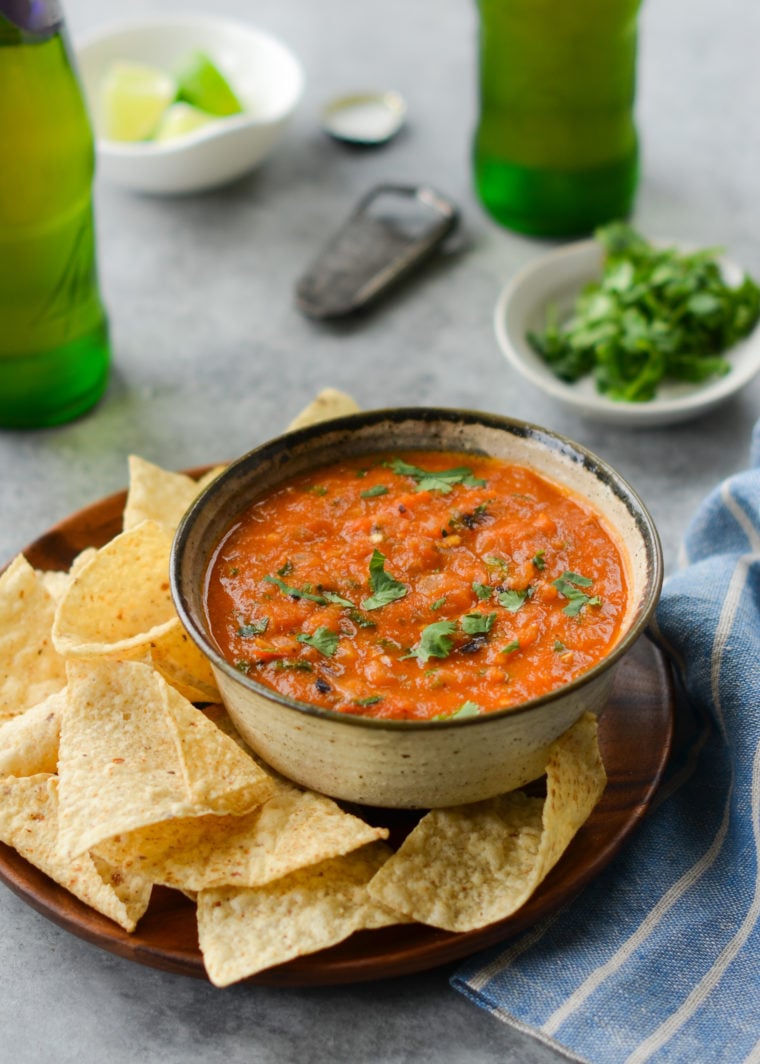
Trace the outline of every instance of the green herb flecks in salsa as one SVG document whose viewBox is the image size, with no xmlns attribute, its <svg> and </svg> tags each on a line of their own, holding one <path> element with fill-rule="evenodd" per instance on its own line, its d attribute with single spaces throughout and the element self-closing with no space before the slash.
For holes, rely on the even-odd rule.
<svg viewBox="0 0 760 1064">
<path fill-rule="evenodd" d="M 408 592 L 406 585 L 396 580 L 385 571 L 385 557 L 379 550 L 375 549 L 369 564 L 369 583 L 373 594 L 361 602 L 361 608 L 368 611 L 380 608 L 391 602 L 404 597 Z"/>
<path fill-rule="evenodd" d="M 431 657 L 444 658 L 448 656 L 453 648 L 454 642 L 453 636 L 456 631 L 455 623 L 448 621 L 439 621 L 425 627 L 421 634 L 419 643 L 404 657 L 415 657 L 422 663 L 427 662 Z"/>
<path fill-rule="evenodd" d="M 395 457 L 388 465 L 398 475 L 408 476 L 416 480 L 416 491 L 435 491 L 445 494 L 450 493 L 455 485 L 460 484 L 470 487 L 486 487 L 486 481 L 473 476 L 472 470 L 468 467 L 456 467 L 451 469 L 438 471 L 428 471 Z"/>
<path fill-rule="evenodd" d="M 585 606 L 601 606 L 601 600 L 600 596 L 590 596 L 580 589 L 584 587 L 588 588 L 592 586 L 593 582 L 590 578 L 566 570 L 556 579 L 552 582 L 562 596 L 569 600 L 562 612 L 568 616 L 577 616 Z"/>
<path fill-rule="evenodd" d="M 323 656 L 332 657 L 335 653 L 337 649 L 339 641 L 339 635 L 324 626 L 319 626 L 312 635 L 301 633 L 296 636 L 297 640 L 319 651 Z"/>
</svg>

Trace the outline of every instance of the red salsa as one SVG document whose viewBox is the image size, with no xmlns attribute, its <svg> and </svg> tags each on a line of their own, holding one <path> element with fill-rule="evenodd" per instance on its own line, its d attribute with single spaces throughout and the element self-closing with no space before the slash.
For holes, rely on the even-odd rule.
<svg viewBox="0 0 760 1064">
<path fill-rule="evenodd" d="M 425 451 L 362 456 L 292 479 L 248 508 L 219 544 L 208 572 L 205 602 L 210 630 L 223 656 L 245 675 L 293 699 L 346 713 L 397 719 L 425 719 L 472 715 L 512 706 L 552 690 L 590 669 L 616 642 L 625 610 L 627 590 L 622 552 L 598 512 L 588 502 L 527 468 L 480 456 Z"/>
</svg>

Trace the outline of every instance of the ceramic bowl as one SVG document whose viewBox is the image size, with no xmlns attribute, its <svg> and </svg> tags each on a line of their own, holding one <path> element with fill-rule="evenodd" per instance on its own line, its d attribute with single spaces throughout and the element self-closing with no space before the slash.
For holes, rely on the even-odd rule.
<svg viewBox="0 0 760 1064">
<path fill-rule="evenodd" d="M 104 177 L 136 191 L 161 194 L 189 193 L 208 189 L 233 181 L 261 163 L 275 148 L 302 95 L 303 75 L 299 61 L 282 41 L 247 24 L 220 17 L 193 15 L 168 15 L 125 22 L 103 28 L 77 41 L 75 49 L 78 67 L 95 130 L 98 170 Z M 171 72 L 188 54 L 196 50 L 207 52 L 232 85 L 247 110 L 165 143 L 122 143 L 101 136 L 100 99 L 102 82 L 110 64 L 119 59 L 149 64 Z"/>
<path fill-rule="evenodd" d="M 698 384 L 683 382 L 662 382 L 655 398 L 644 403 L 624 403 L 600 394 L 590 376 L 572 384 L 560 380 L 526 339 L 527 332 L 541 330 L 545 324 L 547 308 L 554 305 L 560 321 L 569 314 L 582 287 L 601 276 L 603 261 L 602 247 L 596 240 L 585 240 L 561 247 L 543 255 L 520 271 L 502 290 L 495 309 L 494 326 L 499 346 L 512 367 L 525 379 L 566 408 L 590 420 L 637 428 L 672 424 L 696 418 L 731 398 L 760 371 L 760 327 L 727 354 L 731 366 L 729 374 Z M 727 284 L 739 284 L 744 276 L 740 266 L 722 257 L 719 261 Z"/>
<path fill-rule="evenodd" d="M 577 444 L 544 429 L 515 420 L 473 412 L 433 409 L 397 409 L 356 414 L 291 432 L 264 445 L 236 461 L 202 493 L 183 519 L 174 542 L 171 566 L 172 593 L 183 625 L 210 661 L 230 716 L 249 745 L 269 764 L 298 783 L 337 798 L 382 807 L 430 808 L 472 802 L 511 790 L 543 774 L 548 746 L 586 711 L 601 712 L 609 696 L 615 666 L 642 632 L 660 594 L 662 563 L 657 531 L 638 496 L 614 470 Z M 203 598 L 204 576 L 220 538 L 249 504 L 290 477 L 349 456 L 407 449 L 446 450 L 486 454 L 529 467 L 591 501 L 615 530 L 625 553 L 630 597 L 619 641 L 602 662 L 562 688 L 518 706 L 474 717 L 435 721 L 391 721 L 343 714 L 294 701 L 241 673 L 221 657 L 207 628 Z"/>
</svg>

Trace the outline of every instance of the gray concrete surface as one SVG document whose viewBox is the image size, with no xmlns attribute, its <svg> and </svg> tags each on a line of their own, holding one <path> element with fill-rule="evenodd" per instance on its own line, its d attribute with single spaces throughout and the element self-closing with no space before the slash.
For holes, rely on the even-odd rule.
<svg viewBox="0 0 760 1064">
<path fill-rule="evenodd" d="M 643 432 L 594 425 L 562 411 L 513 375 L 496 346 L 491 321 L 496 295 L 512 274 L 548 246 L 499 229 L 481 211 L 473 195 L 468 155 L 475 116 L 475 6 L 472 0 L 280 0 L 275 4 L 228 0 L 223 8 L 284 37 L 302 58 L 308 79 L 304 102 L 282 148 L 261 170 L 226 189 L 200 196 L 158 200 L 97 183 L 100 270 L 112 324 L 115 366 L 107 397 L 90 416 L 57 430 L 0 433 L 0 557 L 6 559 L 58 520 L 126 483 L 126 455 L 133 451 L 173 469 L 234 457 L 276 433 L 325 384 L 348 390 L 364 406 L 411 404 L 463 405 L 522 417 L 564 432 L 603 456 L 631 480 L 650 508 L 662 535 L 668 569 L 675 567 L 679 540 L 699 499 L 722 477 L 745 466 L 751 428 L 760 411 L 760 380 L 721 409 L 695 423 Z M 447 969 L 377 984 L 310 990 L 237 987 L 222 993 L 203 983 L 157 972 L 108 955 L 55 927 L 0 887 L 0 1062 L 200 1064 L 435 1061 L 444 1064 L 548 1064 L 559 1055 L 479 1011 L 449 988 Z M 760 9 L 746 0 L 655 0 L 642 10 L 638 116 L 643 144 L 643 175 L 634 219 L 645 232 L 723 247 L 755 275 L 760 275 L 757 202 L 760 149 L 755 124 L 760 105 L 756 42 L 760 37 Z M 383 179 L 432 182 L 461 205 L 464 220 L 462 244 L 366 317 L 338 325 L 316 324 L 294 309 L 293 285 L 301 270 L 362 193 Z M 410 121 L 400 137 L 380 151 L 354 152 L 327 139 L 318 128 L 319 107 L 334 94 L 370 86 L 398 88 L 408 99 Z M 65 7 L 73 36 L 128 13 L 112 0 L 69 0 Z M 137 0 L 128 12 L 204 9 L 196 0 Z"/>
</svg>

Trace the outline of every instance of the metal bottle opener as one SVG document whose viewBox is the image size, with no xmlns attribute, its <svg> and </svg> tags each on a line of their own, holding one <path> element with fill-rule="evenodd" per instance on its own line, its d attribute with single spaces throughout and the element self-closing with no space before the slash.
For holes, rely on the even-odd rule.
<svg viewBox="0 0 760 1064">
<path fill-rule="evenodd" d="M 412 270 L 435 250 L 458 223 L 459 213 L 455 205 L 429 186 L 408 186 L 383 184 L 370 191 L 297 283 L 296 296 L 298 306 L 308 317 L 323 318 L 343 316 L 366 306 Z"/>
</svg>

